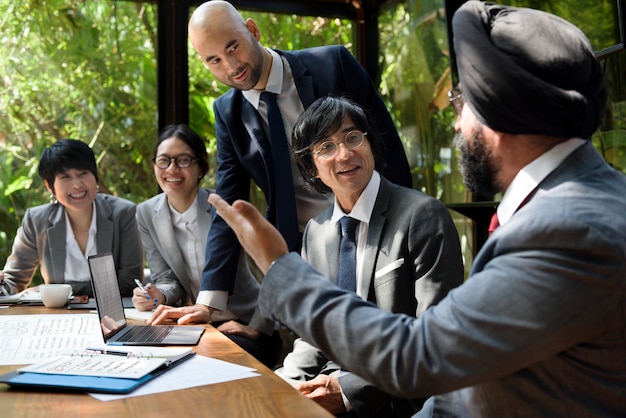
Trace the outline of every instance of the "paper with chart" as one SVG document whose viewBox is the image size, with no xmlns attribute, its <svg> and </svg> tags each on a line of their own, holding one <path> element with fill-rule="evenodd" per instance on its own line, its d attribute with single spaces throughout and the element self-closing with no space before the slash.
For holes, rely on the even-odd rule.
<svg viewBox="0 0 626 418">
<path fill-rule="evenodd" d="M 80 351 L 89 346 L 100 346 L 104 344 L 98 316 L 90 314 L 78 314 L 74 315 L 58 314 L 43 314 L 39 315 L 0 315 L 0 365 L 13 365 L 30 364 L 57 357 L 75 350 Z"/>
</svg>

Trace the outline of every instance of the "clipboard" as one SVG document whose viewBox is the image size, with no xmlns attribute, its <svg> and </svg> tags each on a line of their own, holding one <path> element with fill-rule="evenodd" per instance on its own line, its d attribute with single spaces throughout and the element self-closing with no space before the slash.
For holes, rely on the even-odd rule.
<svg viewBox="0 0 626 418">
<path fill-rule="evenodd" d="M 71 391 L 101 393 L 120 394 L 125 394 L 131 392 L 142 385 L 170 370 L 196 355 L 192 352 L 173 362 L 167 362 L 152 372 L 138 379 L 105 377 L 51 374 L 46 374 L 14 371 L 0 375 L 0 383 L 4 383 L 9 385 L 13 388 L 36 390 L 40 391 L 51 390 Z"/>
</svg>

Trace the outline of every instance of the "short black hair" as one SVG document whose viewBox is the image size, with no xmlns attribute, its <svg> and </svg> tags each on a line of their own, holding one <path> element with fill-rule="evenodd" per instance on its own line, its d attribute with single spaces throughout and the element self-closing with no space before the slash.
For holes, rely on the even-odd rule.
<svg viewBox="0 0 626 418">
<path fill-rule="evenodd" d="M 98 182 L 97 166 L 95 156 L 93 150 L 85 143 L 79 140 L 66 138 L 59 140 L 43 151 L 39 162 L 38 171 L 39 175 L 48 185 L 54 194 L 54 180 L 57 175 L 69 169 L 86 170 L 90 171 Z"/>
<path fill-rule="evenodd" d="M 346 96 L 337 97 L 330 95 L 316 100 L 300 115 L 295 124 L 292 133 L 292 154 L 302 176 L 308 185 L 320 193 L 328 193 L 333 191 L 316 176 L 317 172 L 310 149 L 313 145 L 334 133 L 340 128 L 345 118 L 350 118 L 358 130 L 367 133 L 366 139 L 369 143 L 375 160 L 376 170 L 381 171 L 385 165 L 383 158 L 385 150 L 385 145 L 380 134 L 376 128 L 373 120 L 368 111 Z"/>
<path fill-rule="evenodd" d="M 166 140 L 174 137 L 179 139 L 192 149 L 193 155 L 197 160 L 202 176 L 198 179 L 198 183 L 208 172 L 209 168 L 208 155 L 205 142 L 203 138 L 186 124 L 173 124 L 167 126 L 163 129 L 153 150 L 153 158 L 156 157 L 159 145 Z"/>
</svg>

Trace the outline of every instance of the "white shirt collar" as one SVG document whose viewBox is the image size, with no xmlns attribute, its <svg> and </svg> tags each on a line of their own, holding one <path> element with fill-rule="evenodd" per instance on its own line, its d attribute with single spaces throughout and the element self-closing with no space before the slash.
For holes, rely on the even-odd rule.
<svg viewBox="0 0 626 418">
<path fill-rule="evenodd" d="M 92 218 L 88 232 L 89 232 L 89 235 L 95 237 L 97 230 L 97 216 L 95 200 L 92 204 Z M 70 220 L 66 209 L 64 212 L 66 223 L 66 241 L 68 242 L 74 240 L 74 234 L 72 229 Z"/>
<path fill-rule="evenodd" d="M 283 79 L 283 63 L 279 54 L 269 48 L 265 48 L 270 54 L 272 58 L 272 64 L 265 90 L 279 95 L 282 91 Z M 243 96 L 252 104 L 254 108 L 258 110 L 261 92 L 263 91 L 252 89 L 242 91 Z"/>
<path fill-rule="evenodd" d="M 348 216 L 357 219 L 361 222 L 368 224 L 370 220 L 379 190 L 381 181 L 380 175 L 375 169 L 368 184 L 359 197 L 355 205 L 350 214 L 346 214 L 341 208 L 335 196 L 333 212 L 331 219 L 332 222 L 337 222 L 344 216 Z"/>
<path fill-rule="evenodd" d="M 505 192 L 501 201 L 497 208 L 498 219 L 501 226 L 508 221 L 526 198 L 535 188 L 575 150 L 584 144 L 586 141 L 579 138 L 572 138 L 556 145 L 546 152 L 521 169 Z"/>
<path fill-rule="evenodd" d="M 197 217 L 197 203 L 194 201 L 184 213 L 180 213 L 175 209 L 168 203 L 169 208 L 172 220 L 174 225 L 181 223 L 184 224 L 185 222 L 194 223 Z"/>
</svg>

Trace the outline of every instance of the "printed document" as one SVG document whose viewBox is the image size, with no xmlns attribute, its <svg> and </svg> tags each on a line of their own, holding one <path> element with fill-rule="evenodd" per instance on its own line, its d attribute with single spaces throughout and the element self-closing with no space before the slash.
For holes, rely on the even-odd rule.
<svg viewBox="0 0 626 418">
<path fill-rule="evenodd" d="M 47 359 L 52 359 L 64 354 L 71 353 L 75 350 L 80 352 L 87 347 L 104 345 L 98 317 L 91 314 L 77 314 L 73 315 L 59 314 L 43 314 L 39 315 L 0 315 L 0 365 L 17 365 L 37 363 Z"/>
</svg>

